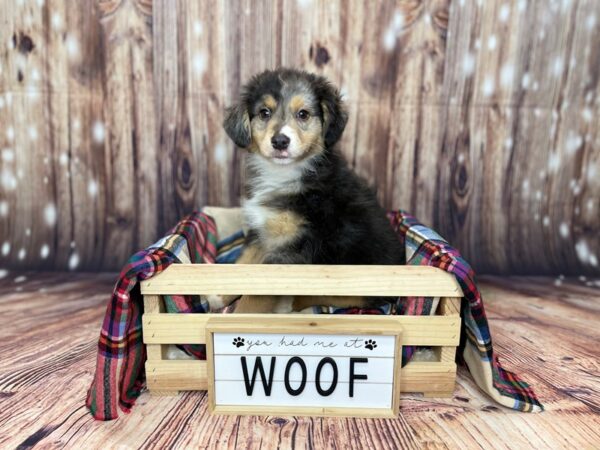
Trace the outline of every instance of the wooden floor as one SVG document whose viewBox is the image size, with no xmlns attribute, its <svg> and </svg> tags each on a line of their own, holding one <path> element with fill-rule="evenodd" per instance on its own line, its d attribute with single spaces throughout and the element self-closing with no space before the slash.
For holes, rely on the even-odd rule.
<svg viewBox="0 0 600 450">
<path fill-rule="evenodd" d="M 483 277 L 481 281 L 496 346 L 506 367 L 519 373 L 535 387 L 547 410 L 540 414 L 518 413 L 496 406 L 480 393 L 465 370 L 461 369 L 454 397 L 447 399 L 424 399 L 416 395 L 402 397 L 401 416 L 395 420 L 331 419 L 266 417 L 214 417 L 208 415 L 206 393 L 187 393 L 171 398 L 142 395 L 131 414 L 110 422 L 95 422 L 84 408 L 84 399 L 95 365 L 96 339 L 115 275 L 9 273 L 0 282 L 0 448 L 67 448 L 86 449 L 103 448 L 368 448 L 600 448 L 600 282 L 585 280 L 563 280 L 558 287 L 550 278 L 509 278 Z"/>
</svg>

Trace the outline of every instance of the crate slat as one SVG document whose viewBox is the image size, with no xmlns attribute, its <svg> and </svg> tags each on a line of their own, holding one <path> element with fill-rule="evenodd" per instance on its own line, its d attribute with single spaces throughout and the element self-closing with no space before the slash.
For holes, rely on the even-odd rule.
<svg viewBox="0 0 600 450">
<path fill-rule="evenodd" d="M 392 324 L 402 328 L 402 345 L 437 346 L 458 346 L 460 335 L 460 316 L 369 316 L 369 318 L 359 315 L 344 315 L 343 319 L 344 327 L 358 327 L 368 321 L 371 328 L 377 320 L 382 324 Z M 206 343 L 206 327 L 208 320 L 222 318 L 223 314 L 143 314 L 143 338 L 145 344 L 201 344 Z M 278 331 L 277 324 L 272 321 L 274 314 L 240 314 L 227 316 L 229 320 L 239 319 L 240 327 L 246 326 L 250 323 L 264 323 L 264 329 L 274 332 Z M 312 324 L 318 331 L 318 326 L 340 321 L 340 316 L 328 315 L 294 314 L 292 318 L 300 323 Z"/>
<path fill-rule="evenodd" d="M 141 283 L 141 294 L 224 295 L 316 295 L 331 296 L 350 295 L 373 296 L 410 296 L 461 297 L 463 292 L 453 276 L 437 268 L 425 266 L 371 266 L 307 265 L 284 265 L 206 264 L 174 264 L 163 272 Z"/>
<path fill-rule="evenodd" d="M 207 375 L 207 361 L 193 360 L 171 360 L 153 361 L 147 360 L 146 365 L 147 386 L 150 390 L 167 391 L 200 390 L 207 390 L 208 386 Z M 456 370 L 456 364 L 448 362 L 409 362 L 401 371 L 400 384 L 402 392 L 422 392 L 432 394 L 446 394 L 454 390 Z"/>
</svg>

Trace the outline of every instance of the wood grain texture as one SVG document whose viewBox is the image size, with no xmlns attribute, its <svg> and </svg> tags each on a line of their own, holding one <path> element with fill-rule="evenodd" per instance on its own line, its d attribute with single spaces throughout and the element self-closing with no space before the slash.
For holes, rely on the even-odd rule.
<svg viewBox="0 0 600 450">
<path fill-rule="evenodd" d="M 144 329 L 149 332 L 144 338 L 144 342 L 148 344 L 200 344 L 206 342 L 205 328 L 210 319 L 218 318 L 219 314 L 187 315 L 183 317 L 178 314 L 145 314 L 143 320 Z M 429 345 L 436 346 L 443 345 L 454 346 L 458 345 L 460 336 L 460 321 L 458 317 L 430 316 L 425 320 L 419 316 L 395 316 L 383 318 L 382 323 L 394 323 L 403 328 L 403 344 L 408 345 Z M 293 315 L 299 323 L 308 323 L 326 326 L 335 321 L 333 316 L 323 316 L 315 319 L 312 315 L 298 314 Z M 239 314 L 240 327 L 247 326 L 249 320 L 254 320 L 261 323 L 266 329 L 273 328 L 272 324 L 262 324 L 263 314 Z M 364 323 L 360 314 L 346 319 L 350 323 L 356 323 L 357 328 Z"/>
<path fill-rule="evenodd" d="M 594 0 L 468 1 L 430 0 L 379 0 L 367 3 L 357 0 L 239 0 L 206 4 L 176 0 L 85 0 L 73 4 L 64 0 L 0 2 L 0 267 L 27 269 L 118 269 L 130 254 L 155 240 L 185 214 L 206 204 L 239 205 L 243 170 L 242 152 L 237 150 L 221 128 L 222 110 L 234 101 L 242 83 L 258 71 L 283 65 L 300 67 L 326 75 L 339 86 L 346 99 L 350 119 L 340 148 L 353 167 L 376 187 L 384 207 L 408 209 L 458 247 L 479 273 L 598 274 L 600 253 L 600 3 Z"/>
<path fill-rule="evenodd" d="M 386 449 L 451 448 L 597 448 L 600 444 L 600 372 L 598 342 L 600 335 L 597 324 L 600 319 L 600 290 L 576 279 L 564 279 L 558 287 L 552 279 L 482 277 L 481 283 L 496 349 L 507 369 L 516 371 L 534 386 L 547 411 L 539 414 L 516 413 L 494 405 L 478 389 L 464 368 L 459 367 L 457 387 L 452 397 L 428 399 L 415 395 L 402 395 L 400 416 L 396 419 L 327 419 L 271 416 L 267 417 L 209 416 L 206 394 L 188 392 L 175 397 L 156 397 L 144 392 L 130 414 L 111 422 L 95 422 L 83 406 L 86 392 L 92 379 L 98 333 L 116 274 L 10 273 L 0 280 L 0 355 L 0 447 L 81 448 L 265 448 L 363 448 Z"/>
<path fill-rule="evenodd" d="M 443 296 L 462 297 L 463 292 L 455 278 L 448 273 L 435 267 L 423 266 L 294 265 L 275 264 L 175 264 L 150 279 L 141 282 L 140 287 L 142 294 L 243 295 L 275 295 L 384 296 Z"/>
</svg>

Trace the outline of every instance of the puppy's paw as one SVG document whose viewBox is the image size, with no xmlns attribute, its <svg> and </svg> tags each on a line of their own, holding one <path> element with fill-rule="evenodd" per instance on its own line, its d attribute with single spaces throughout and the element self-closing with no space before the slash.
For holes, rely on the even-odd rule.
<svg viewBox="0 0 600 450">
<path fill-rule="evenodd" d="M 192 360 L 197 359 L 193 356 L 188 354 L 179 348 L 175 345 L 169 344 L 167 347 L 166 358 L 169 360 Z"/>
<path fill-rule="evenodd" d="M 240 296 L 228 295 L 208 295 L 204 297 L 209 305 L 209 311 L 214 312 L 218 311 L 232 303 L 236 299 Z"/>
</svg>

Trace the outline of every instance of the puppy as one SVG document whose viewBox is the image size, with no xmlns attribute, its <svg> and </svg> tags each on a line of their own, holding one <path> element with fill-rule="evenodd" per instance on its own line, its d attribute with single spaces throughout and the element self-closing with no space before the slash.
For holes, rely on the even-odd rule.
<svg viewBox="0 0 600 450">
<path fill-rule="evenodd" d="M 298 70 L 282 69 L 264 71 L 253 77 L 243 89 L 239 103 L 227 109 L 223 127 L 236 145 L 247 150 L 245 198 L 243 210 L 248 233 L 244 251 L 238 263 L 293 264 L 401 264 L 405 263 L 404 250 L 376 199 L 375 192 L 349 168 L 336 146 L 346 125 L 348 117 L 338 90 L 322 76 Z M 314 303 L 314 299 L 294 304 L 294 309 Z M 262 299 L 263 310 L 275 307 Z M 341 304 L 358 304 L 358 300 L 342 300 Z M 243 312 L 243 301 L 235 311 Z M 258 312 L 254 304 L 251 311 Z"/>
</svg>

